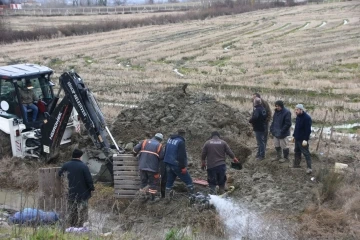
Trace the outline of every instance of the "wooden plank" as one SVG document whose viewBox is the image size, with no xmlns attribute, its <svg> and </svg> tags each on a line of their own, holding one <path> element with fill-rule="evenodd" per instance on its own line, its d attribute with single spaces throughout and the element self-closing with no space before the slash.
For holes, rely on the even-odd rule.
<svg viewBox="0 0 360 240">
<path fill-rule="evenodd" d="M 117 180 L 133 180 L 140 181 L 140 177 L 138 176 L 127 176 L 119 174 L 120 175 L 114 175 L 114 179 Z"/>
<path fill-rule="evenodd" d="M 124 166 L 137 166 L 140 164 L 136 161 L 114 161 L 113 164 L 115 166 L 119 166 L 117 165 Z"/>
<path fill-rule="evenodd" d="M 131 199 L 137 197 L 135 195 L 131 195 L 119 194 L 114 194 L 115 197 L 118 198 Z"/>
<path fill-rule="evenodd" d="M 64 201 L 62 200 L 65 196 L 63 189 L 64 189 L 62 183 L 61 178 L 58 177 L 58 172 L 61 168 L 56 167 L 54 168 L 43 168 L 39 169 L 39 179 L 38 183 L 39 185 L 39 189 L 38 208 L 47 211 L 56 211 L 60 214 L 64 208 Z"/>
<path fill-rule="evenodd" d="M 137 171 L 114 171 L 114 175 L 118 175 L 131 176 L 139 176 L 139 172 Z"/>
<path fill-rule="evenodd" d="M 114 184 L 126 184 L 124 185 L 129 184 L 140 184 L 140 180 L 134 180 L 136 181 L 132 180 L 114 180 Z"/>
<path fill-rule="evenodd" d="M 135 194 L 140 190 L 125 190 L 115 189 L 115 193 L 120 194 L 128 195 Z"/>
<path fill-rule="evenodd" d="M 138 166 L 113 166 L 113 168 L 115 171 L 118 170 L 125 170 L 136 171 L 138 170 Z"/>
<path fill-rule="evenodd" d="M 128 158 L 132 159 L 135 159 L 136 157 L 132 154 L 116 154 L 118 155 L 113 155 L 113 160 L 124 159 L 130 159 Z"/>
<path fill-rule="evenodd" d="M 134 183 L 136 184 L 128 184 L 114 185 L 114 189 L 137 189 L 137 191 L 140 187 L 140 184 L 138 184 Z"/>
</svg>

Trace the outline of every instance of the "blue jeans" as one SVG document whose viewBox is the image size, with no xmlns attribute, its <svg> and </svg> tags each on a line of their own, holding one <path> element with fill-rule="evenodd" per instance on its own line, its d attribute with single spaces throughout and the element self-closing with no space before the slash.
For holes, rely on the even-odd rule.
<svg viewBox="0 0 360 240">
<path fill-rule="evenodd" d="M 226 176 L 226 164 L 224 164 L 208 169 L 207 169 L 209 188 L 211 189 L 215 189 L 216 185 L 218 185 L 220 189 L 220 187 L 224 187 L 227 179 Z"/>
<path fill-rule="evenodd" d="M 265 156 L 265 143 L 264 132 L 261 132 L 255 131 L 255 133 L 258 149 L 256 156 L 256 157 L 260 158 L 264 158 Z"/>
<path fill-rule="evenodd" d="M 187 171 L 185 175 L 181 173 L 181 169 L 177 166 L 169 164 L 166 163 L 166 169 L 167 179 L 166 186 L 166 190 L 171 190 L 175 181 L 176 177 L 179 177 L 181 181 L 183 181 L 186 185 L 189 190 L 194 189 L 192 179 L 189 173 Z"/>
<path fill-rule="evenodd" d="M 31 103 L 29 104 L 24 104 L 22 105 L 24 113 L 24 117 L 25 123 L 29 122 L 28 119 L 27 113 L 27 109 L 32 109 L 32 120 L 33 122 L 36 121 L 38 113 L 38 108 L 35 104 Z"/>
</svg>

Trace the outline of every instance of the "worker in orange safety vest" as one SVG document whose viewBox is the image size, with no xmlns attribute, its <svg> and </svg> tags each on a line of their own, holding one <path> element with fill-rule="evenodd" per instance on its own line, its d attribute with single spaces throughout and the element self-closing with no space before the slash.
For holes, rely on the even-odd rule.
<svg viewBox="0 0 360 240">
<path fill-rule="evenodd" d="M 160 176 L 159 171 L 160 162 L 164 157 L 164 151 L 163 147 L 161 143 L 163 140 L 163 135 L 160 133 L 156 133 L 152 139 L 146 139 L 140 142 L 134 147 L 133 151 L 135 156 L 138 155 L 139 167 L 140 172 L 141 184 L 140 194 L 144 196 L 146 201 L 149 199 L 145 196 L 149 194 L 151 198 L 151 202 L 156 202 L 161 199 L 157 196 L 157 190 L 159 183 Z"/>
</svg>

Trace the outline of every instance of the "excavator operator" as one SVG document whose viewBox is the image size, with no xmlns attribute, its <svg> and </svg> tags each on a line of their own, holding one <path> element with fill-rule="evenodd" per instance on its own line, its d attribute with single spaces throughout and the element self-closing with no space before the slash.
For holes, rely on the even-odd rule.
<svg viewBox="0 0 360 240">
<path fill-rule="evenodd" d="M 28 119 L 27 110 L 30 109 L 32 110 L 32 121 L 35 122 L 37 118 L 38 112 L 38 108 L 33 102 L 37 101 L 38 100 L 33 90 L 33 88 L 32 84 L 30 80 L 26 80 L 24 88 L 20 88 L 20 93 L 22 105 L 22 108 L 24 112 L 24 119 L 25 123 L 29 122 Z"/>
</svg>

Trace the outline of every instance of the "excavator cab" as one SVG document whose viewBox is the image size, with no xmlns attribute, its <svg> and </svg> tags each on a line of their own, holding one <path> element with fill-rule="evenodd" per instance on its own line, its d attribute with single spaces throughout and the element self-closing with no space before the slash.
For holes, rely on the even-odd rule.
<svg viewBox="0 0 360 240">
<path fill-rule="evenodd" d="M 44 66 L 32 64 L 19 64 L 0 67 L 0 102 L 6 102 L 9 106 L 9 107 L 5 115 L 0 117 L 6 117 L 6 116 L 15 118 L 23 122 L 28 127 L 34 127 L 36 123 L 44 120 L 48 111 L 48 107 L 54 97 L 53 89 L 54 83 L 50 80 L 53 70 Z M 24 93 L 33 95 L 32 101 L 23 98 Z M 36 113 L 35 121 L 31 121 Z M 31 104 L 34 105 L 30 107 L 25 107 Z M 34 108 L 38 110 L 34 112 Z"/>
<path fill-rule="evenodd" d="M 55 85 L 51 80 L 51 75 L 53 74 L 53 70 L 45 66 L 34 64 L 15 64 L 17 65 L 0 66 L 0 133 L 2 141 L 0 141 L 0 148 L 3 148 L 2 143 L 6 144 L 10 143 L 13 156 L 24 158 L 25 157 L 32 157 L 39 158 L 43 154 L 42 139 L 42 129 L 45 124 L 50 121 L 52 112 L 56 107 L 59 98 L 54 95 L 53 88 Z M 74 131 L 80 131 L 80 124 L 76 110 L 68 112 L 69 117 L 63 127 L 61 135 L 59 139 L 59 145 L 71 142 L 71 137 Z"/>
</svg>

